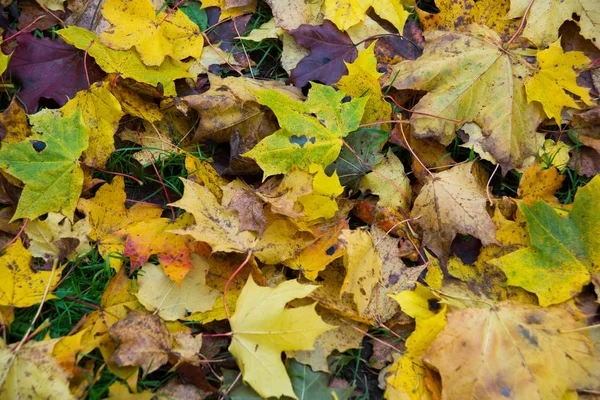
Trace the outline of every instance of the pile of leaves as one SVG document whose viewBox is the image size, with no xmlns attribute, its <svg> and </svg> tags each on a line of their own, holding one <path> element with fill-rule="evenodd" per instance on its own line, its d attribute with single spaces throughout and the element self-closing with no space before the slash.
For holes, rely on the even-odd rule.
<svg viewBox="0 0 600 400">
<path fill-rule="evenodd" d="M 600 293 L 600 163 L 600 3 L 596 0 L 438 0 L 419 3 L 409 0 L 218 0 L 165 2 L 161 0 L 6 0 L 0 18 L 3 36 L 0 130 L 0 321 L 0 399 L 302 398 L 476 399 L 489 398 L 566 399 L 600 394 L 598 297 Z"/>
</svg>

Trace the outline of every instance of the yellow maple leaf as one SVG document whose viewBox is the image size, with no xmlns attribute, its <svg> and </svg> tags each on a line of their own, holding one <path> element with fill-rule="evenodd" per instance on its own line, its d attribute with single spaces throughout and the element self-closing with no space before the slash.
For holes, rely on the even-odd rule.
<svg viewBox="0 0 600 400">
<path fill-rule="evenodd" d="M 560 1 L 550 0 L 536 0 L 529 8 L 530 0 L 511 0 L 510 10 L 505 18 L 522 18 L 529 7 L 526 22 L 526 26 L 523 32 L 523 36 L 542 48 L 549 45 L 557 40 L 559 35 L 559 29 L 565 21 L 576 21 L 581 28 L 581 36 L 591 40 L 598 48 L 600 44 L 600 3 L 596 0 L 564 0 Z"/>
<path fill-rule="evenodd" d="M 589 94 L 589 89 L 579 86 L 576 81 L 577 75 L 574 68 L 579 69 L 589 64 L 590 60 L 580 51 L 563 52 L 559 39 L 548 47 L 549 48 L 539 52 L 537 56 L 539 67 L 539 71 L 525 83 L 528 102 L 536 101 L 541 103 L 547 116 L 554 119 L 559 126 L 562 121 L 561 113 L 562 107 L 581 108 L 567 92 L 571 93 L 577 96 L 586 104 L 590 106 L 594 104 Z"/>
<path fill-rule="evenodd" d="M 390 120 L 392 112 L 390 104 L 383 99 L 379 79 L 383 74 L 377 71 L 377 60 L 374 53 L 375 43 L 372 43 L 368 48 L 360 52 L 357 58 L 351 63 L 345 63 L 348 69 L 348 74 L 342 77 L 335 85 L 349 95 L 355 97 L 368 96 L 364 113 L 360 123 L 365 124 Z M 382 124 L 381 130 L 388 130 L 389 124 Z"/>
<path fill-rule="evenodd" d="M 410 13 L 404 9 L 400 1 L 390 0 L 325 0 L 324 4 L 325 10 L 325 18 L 330 20 L 336 24 L 340 30 L 344 31 L 361 22 L 365 19 L 367 10 L 372 7 L 376 14 L 380 17 L 388 21 L 402 34 L 404 25 Z"/>
<path fill-rule="evenodd" d="M 281 352 L 291 350 L 309 350 L 314 348 L 314 341 L 320 334 L 335 327 L 322 321 L 314 309 L 317 303 L 292 309 L 285 309 L 286 304 L 293 299 L 305 297 L 318 287 L 314 285 L 302 285 L 294 280 L 284 282 L 274 288 L 258 286 L 250 276 L 238 299 L 235 313 L 230 320 L 233 335 L 229 350 L 236 358 L 245 382 L 249 384 L 263 397 L 279 397 L 283 395 L 297 399 L 281 358 Z"/>
<path fill-rule="evenodd" d="M 336 172 L 334 171 L 332 176 L 328 176 L 324 171 L 322 166 L 317 164 L 313 164 L 309 166 L 309 173 L 314 174 L 312 181 L 313 192 L 305 195 L 298 198 L 298 202 L 302 205 L 302 211 L 305 220 L 310 221 L 321 218 L 329 219 L 333 217 L 338 209 L 335 199 L 343 193 L 344 189 L 341 185 Z"/>
<path fill-rule="evenodd" d="M 248 5 L 236 6 L 227 5 L 228 1 L 226 0 L 206 0 L 201 3 L 201 9 L 209 7 L 217 7 L 221 9 L 219 20 L 220 21 L 231 18 L 234 18 L 245 14 L 252 13 L 256 13 L 256 0 L 245 2 Z"/>
<path fill-rule="evenodd" d="M 137 298 L 151 312 L 158 310 L 158 316 L 167 321 L 182 319 L 190 313 L 207 311 L 212 308 L 215 300 L 219 293 L 206 286 L 206 273 L 209 267 L 207 260 L 193 253 L 191 258 L 194 268 L 185 277 L 179 286 L 164 273 L 159 266 L 149 263 L 142 266 L 141 273 L 138 277 L 138 287 Z"/>
<path fill-rule="evenodd" d="M 177 94 L 175 88 L 175 79 L 193 77 L 188 71 L 189 63 L 184 63 L 169 57 L 158 67 L 148 66 L 142 62 L 138 53 L 133 49 L 125 51 L 115 50 L 101 44 L 97 34 L 76 26 L 71 26 L 56 32 L 60 37 L 68 43 L 88 53 L 104 71 L 117 73 L 120 77 L 133 79 L 139 82 L 146 83 L 155 87 L 161 84 L 166 96 L 173 96 Z"/>
<path fill-rule="evenodd" d="M 25 398 L 38 399 L 42 397 L 70 400 L 77 398 L 69 391 L 69 384 L 72 374 L 62 368 L 58 361 L 51 356 L 54 347 L 60 339 L 55 339 L 44 341 L 31 341 L 25 344 L 16 352 L 6 345 L 4 341 L 0 338 L 0 400 L 21 399 Z"/>
<path fill-rule="evenodd" d="M 129 226 L 145 220 L 150 220 L 160 217 L 163 209 L 159 206 L 137 203 L 127 209 L 125 205 L 126 197 L 124 179 L 117 175 L 112 183 L 103 185 L 96 193 L 95 197 L 91 199 L 80 199 L 76 209 L 87 215 L 92 228 L 88 238 L 97 242 L 100 255 L 105 259 L 109 259 L 110 266 L 116 270 L 120 269 L 122 261 L 115 253 L 123 254 L 126 241 L 126 234 L 117 232 Z"/>
<path fill-rule="evenodd" d="M 48 285 L 48 279 L 52 278 L 51 287 L 57 284 L 60 279 L 62 268 L 57 270 L 54 274 L 50 271 L 42 271 L 34 272 L 30 266 L 32 255 L 23 245 L 20 238 L 3 252 L 5 253 L 0 257 L 0 275 L 2 279 L 0 283 L 0 305 L 4 306 L 25 307 L 31 306 L 40 302 Z M 46 299 L 52 299 L 56 297 L 48 292 Z"/>
<path fill-rule="evenodd" d="M 406 342 L 406 352 L 394 363 L 389 371 L 391 375 L 387 378 L 387 386 L 384 398 L 392 400 L 401 399 L 431 399 L 435 398 L 429 391 L 425 381 L 427 367 L 420 358 L 424 355 L 433 341 L 446 325 L 446 316 L 447 306 L 443 306 L 435 313 L 431 308 L 432 304 L 439 307 L 438 298 L 428 289 L 418 283 L 415 291 L 406 291 L 390 296 L 398 302 L 402 310 L 416 320 L 416 328 Z"/>
<path fill-rule="evenodd" d="M 548 308 L 511 302 L 505 302 L 490 308 L 469 308 L 449 313 L 446 326 L 433 342 L 421 359 L 439 371 L 443 383 L 442 398 L 455 399 L 517 397 L 527 399 L 565 399 L 577 389 L 595 388 L 600 378 L 600 360 L 594 350 L 594 344 L 589 338 L 586 330 L 578 330 L 583 325 L 576 321 L 568 311 L 557 307 Z"/>
<path fill-rule="evenodd" d="M 342 233 L 346 249 L 346 253 L 344 256 L 344 265 L 347 271 L 340 293 L 351 293 L 358 310 L 361 314 L 365 311 L 371 299 L 371 295 L 374 288 L 381 279 L 382 273 L 382 261 L 374 246 L 371 236 L 368 231 L 360 230 L 344 230 Z"/>
<path fill-rule="evenodd" d="M 134 47 L 139 54 L 143 63 L 149 66 L 160 66 L 167 55 L 178 61 L 190 57 L 199 60 L 203 46 L 203 37 L 197 25 L 189 19 L 185 13 L 178 9 L 167 17 L 167 13 L 161 11 L 157 13 L 150 0 L 107 0 L 102 7 L 102 14 L 113 26 L 100 35 L 101 42 L 108 47 L 118 50 L 128 50 Z"/>
<path fill-rule="evenodd" d="M 240 223 L 236 212 L 221 205 L 208 187 L 200 185 L 190 180 L 181 178 L 184 184 L 184 193 L 182 198 L 170 205 L 184 209 L 193 215 L 196 223 L 191 226 L 171 231 L 177 234 L 189 235 L 200 241 L 208 243 L 214 252 L 245 252 L 251 248 L 257 239 L 256 232 L 238 230 Z"/>
<path fill-rule="evenodd" d="M 403 164 L 395 154 L 390 149 L 385 156 L 384 160 L 375 166 L 372 171 L 363 177 L 360 188 L 363 192 L 368 189 L 374 194 L 379 195 L 378 205 L 398 209 L 408 210 L 412 199 L 412 191 L 409 180 L 405 173 Z"/>
</svg>

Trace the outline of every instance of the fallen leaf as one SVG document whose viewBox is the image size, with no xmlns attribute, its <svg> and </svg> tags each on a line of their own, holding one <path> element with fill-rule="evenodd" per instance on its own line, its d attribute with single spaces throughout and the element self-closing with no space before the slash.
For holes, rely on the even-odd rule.
<svg viewBox="0 0 600 400">
<path fill-rule="evenodd" d="M 32 259 L 31 253 L 25 249 L 20 239 L 5 250 L 4 254 L 0 258 L 0 268 L 2 272 L 3 279 L 0 288 L 0 305 L 4 306 L 23 307 L 28 307 L 37 304 L 42 301 L 47 286 L 53 287 L 60 280 L 62 268 L 57 269 L 54 273 L 50 271 L 33 271 L 30 266 Z M 56 297 L 49 291 L 45 299 L 52 299 Z M 48 282 L 49 278 L 53 281 Z"/>
<path fill-rule="evenodd" d="M 510 56 L 500 49 L 501 45 L 497 34 L 487 28 L 473 25 L 469 33 L 441 32 L 437 31 L 426 34 L 427 45 L 422 56 L 414 61 L 405 61 L 392 67 L 393 86 L 398 89 L 413 89 L 429 91 L 415 107 L 411 119 L 415 138 L 435 137 L 444 145 L 448 145 L 455 138 L 455 131 L 467 122 L 474 122 L 482 129 L 484 138 L 482 142 L 483 150 L 490 152 L 505 171 L 521 166 L 525 158 L 535 154 L 543 142 L 543 137 L 535 131 L 542 118 L 541 107 L 526 103 L 524 83 L 530 72 L 516 56 Z M 453 76 L 449 81 L 445 76 Z"/>
<path fill-rule="evenodd" d="M 124 78 L 131 78 L 139 82 L 146 83 L 153 86 L 161 85 L 166 96 L 176 95 L 174 79 L 187 78 L 192 76 L 186 71 L 190 65 L 168 58 L 158 67 L 147 66 L 143 64 L 135 50 L 120 51 L 111 49 L 101 44 L 97 35 L 79 27 L 71 26 L 71 27 L 59 30 L 57 34 L 68 43 L 82 50 L 87 50 L 88 54 L 93 57 L 100 67 L 107 72 L 114 72 Z"/>
<path fill-rule="evenodd" d="M 350 188 L 351 192 L 358 190 L 363 177 L 370 172 L 372 168 L 382 161 L 384 157 L 379 153 L 383 147 L 384 143 L 380 134 L 372 131 L 359 131 L 351 132 L 344 140 L 351 149 L 344 145 L 337 159 L 325 170 L 329 173 L 336 171 L 342 185 Z"/>
<path fill-rule="evenodd" d="M 529 205 L 523 202 L 519 203 L 519 209 L 524 215 L 531 244 L 527 247 L 506 255 L 491 262 L 503 270 L 508 278 L 508 285 L 521 287 L 537 295 L 541 306 L 546 306 L 563 302 L 580 292 L 583 286 L 590 281 L 590 275 L 598 271 L 600 256 L 600 242 L 597 236 L 592 233 L 598 230 L 600 222 L 593 212 L 600 190 L 600 179 L 595 178 L 577 192 L 572 209 L 567 216 L 562 216 L 553 206 L 541 201 L 533 202 Z"/>
<path fill-rule="evenodd" d="M 457 233 L 473 235 L 481 240 L 484 245 L 497 243 L 495 236 L 496 227 L 486 209 L 487 200 L 485 191 L 478 176 L 480 174 L 478 166 L 472 162 L 464 164 L 457 165 L 447 171 L 439 172 L 428 180 L 415 200 L 411 214 L 411 218 L 418 218 L 417 223 L 424 228 L 423 245 L 427 246 L 442 260 L 446 260 L 449 254 L 451 243 Z"/>
<path fill-rule="evenodd" d="M 343 103 L 344 93 L 327 86 L 314 84 L 305 102 L 296 102 L 274 90 L 262 91 L 257 95 L 259 103 L 266 105 L 273 110 L 279 121 L 281 129 L 264 139 L 249 152 L 243 155 L 254 159 L 264 171 L 264 177 L 288 172 L 294 165 L 301 169 L 313 164 L 318 164 L 325 167 L 334 161 L 338 156 L 342 143 L 341 138 L 357 128 L 365 106 L 366 98 L 354 99 L 349 102 Z"/>
<path fill-rule="evenodd" d="M 195 224 L 191 226 L 170 231 L 175 234 L 192 236 L 197 240 L 208 243 L 212 248 L 213 252 L 238 252 L 243 253 L 252 248 L 257 238 L 256 234 L 249 231 L 240 231 L 239 226 L 240 222 L 237 212 L 221 205 L 207 187 L 182 178 L 184 186 L 184 193 L 182 198 L 171 205 L 185 210 L 194 216 Z"/>
<path fill-rule="evenodd" d="M 80 90 L 73 99 L 68 101 L 60 110 L 64 116 L 68 116 L 80 109 L 85 126 L 89 128 L 89 146 L 83 153 L 83 157 L 82 161 L 87 165 L 96 168 L 104 168 L 108 159 L 115 149 L 114 144 L 114 135 L 117 130 L 120 118 L 124 115 L 118 101 L 111 93 L 108 87 L 108 82 L 102 83 L 95 83 L 87 90 Z"/>
<path fill-rule="evenodd" d="M 312 281 L 316 279 L 319 272 L 323 270 L 333 261 L 338 258 L 343 256 L 345 251 L 344 247 L 340 241 L 339 237 L 343 229 L 348 229 L 348 221 L 343 220 L 328 230 L 313 243 L 304 249 L 295 257 L 285 261 L 284 264 L 288 267 L 299 271 L 303 276 Z"/>
<path fill-rule="evenodd" d="M 284 309 L 286 303 L 296 298 L 305 297 L 317 287 L 313 285 L 302 285 L 295 281 L 287 281 L 274 288 L 263 288 L 256 285 L 250 276 L 238 299 L 235 313 L 230 320 L 233 335 L 229 351 L 236 358 L 245 382 L 249 384 L 263 397 L 277 397 L 284 395 L 297 399 L 281 359 L 281 351 L 312 349 L 315 339 L 322 333 L 334 327 L 324 323 L 314 310 L 316 304 L 290 309 Z M 265 381 L 264 376 L 271 376 L 270 381 Z"/>
<path fill-rule="evenodd" d="M 394 153 L 390 149 L 381 162 L 374 167 L 372 172 L 365 175 L 362 180 L 360 187 L 361 191 L 369 190 L 374 194 L 379 196 L 378 205 L 395 209 L 408 210 L 412 199 L 412 190 L 410 186 L 410 181 L 406 175 L 403 164 Z"/>
<path fill-rule="evenodd" d="M 360 314 L 364 313 L 372 297 L 372 291 L 381 279 L 382 275 L 382 261 L 374 247 L 372 239 L 368 231 L 360 230 L 345 230 L 342 232 L 344 245 L 346 252 L 344 256 L 344 265 L 347 271 L 339 294 L 349 293 L 353 295 L 353 299 Z"/>
<path fill-rule="evenodd" d="M 316 372 L 318 371 L 329 372 L 328 357 L 335 350 L 342 353 L 350 349 L 356 349 L 360 347 L 366 331 L 369 328 L 365 325 L 346 320 L 327 310 L 321 309 L 318 312 L 324 322 L 336 327 L 336 329 L 327 330 L 316 338 L 314 344 L 315 350 L 286 351 L 288 357 L 294 358 L 297 362 L 308 365 Z"/>
<path fill-rule="evenodd" d="M 410 13 L 405 10 L 401 2 L 390 0 L 365 0 L 361 1 L 347 0 L 324 0 L 325 14 L 325 18 L 334 22 L 340 30 L 344 31 L 364 20 L 367 11 L 371 6 L 376 14 L 380 17 L 388 21 L 400 32 L 402 32 L 404 24 Z"/>
<path fill-rule="evenodd" d="M 575 51 L 563 52 L 559 39 L 546 49 L 539 52 L 537 56 L 539 71 L 525 83 L 528 102 L 536 101 L 541 103 L 547 116 L 555 120 L 558 125 L 562 123 L 561 110 L 565 107 L 580 109 L 581 108 L 569 94 L 574 94 L 588 106 L 594 105 L 587 88 L 580 87 L 576 81 L 577 75 L 574 69 L 582 69 L 591 62 L 582 52 Z"/>
<path fill-rule="evenodd" d="M 330 20 L 324 20 L 322 25 L 317 26 L 307 25 L 302 25 L 295 29 L 288 31 L 298 44 L 308 50 L 309 54 L 298 62 L 297 66 L 290 72 L 290 81 L 298 87 L 303 87 L 311 81 L 315 81 L 330 85 L 336 82 L 348 72 L 345 62 L 353 62 L 359 53 L 347 33 L 340 31 Z"/>
<path fill-rule="evenodd" d="M 91 227 L 87 219 L 81 219 L 74 224 L 66 217 L 58 213 L 50 212 L 44 221 L 37 219 L 28 223 L 25 229 L 25 233 L 30 240 L 30 244 L 28 249 L 32 256 L 42 258 L 51 266 L 54 259 L 61 260 L 65 258 L 72 260 L 79 254 L 90 250 L 88 235 L 91 231 Z"/>
<path fill-rule="evenodd" d="M 158 218 L 163 211 L 160 207 L 141 203 L 137 203 L 127 209 L 125 205 L 126 199 L 124 179 L 117 175 L 111 184 L 104 184 L 96 193 L 95 197 L 91 199 L 80 199 L 77 208 L 88 217 L 92 229 L 89 235 L 90 240 L 95 241 L 98 246 L 99 253 L 115 270 L 119 270 L 122 264 L 122 260 L 116 253 L 124 253 L 126 241 L 126 234 L 116 233 L 127 227 L 143 221 Z"/>
<path fill-rule="evenodd" d="M 176 60 L 182 60 L 189 57 L 199 59 L 201 54 L 204 42 L 199 27 L 190 20 L 184 12 L 177 10 L 168 14 L 162 11 L 157 13 L 150 0 L 107 0 L 102 7 L 102 15 L 112 24 L 111 28 L 103 32 L 100 36 L 101 43 L 115 50 L 129 50 L 134 46 L 145 66 L 161 66 L 166 56 L 170 56 Z"/>
<path fill-rule="evenodd" d="M 584 331 L 577 331 L 580 326 L 567 311 L 555 307 L 546 309 L 533 305 L 505 302 L 491 308 L 469 308 L 449 313 L 446 327 L 432 343 L 422 360 L 436 368 L 442 377 L 442 398 L 474 398 L 481 396 L 488 398 L 523 396 L 530 398 L 563 398 L 576 390 L 597 385 L 599 361 L 594 352 L 592 343 Z M 558 377 L 549 381 L 548 376 Z"/>
<path fill-rule="evenodd" d="M 121 366 L 140 366 L 146 375 L 158 369 L 168 361 L 168 355 L 172 346 L 172 338 L 169 332 L 158 316 L 132 310 L 126 318 L 117 322 L 109 328 L 108 333 L 110 337 L 118 345 L 110 360 Z"/>
<path fill-rule="evenodd" d="M 373 124 L 369 127 L 378 128 L 378 125 L 372 123 L 381 122 L 380 128 L 385 131 L 389 130 L 389 123 L 384 122 L 391 120 L 392 110 L 390 104 L 385 100 L 381 94 L 381 87 L 378 79 L 384 74 L 377 71 L 377 62 L 374 51 L 375 42 L 366 49 L 360 52 L 355 60 L 351 63 L 345 63 L 348 70 L 348 75 L 344 75 L 335 85 L 347 94 L 356 98 L 364 96 L 368 96 L 368 98 L 363 116 L 361 120 L 361 124 Z"/>
<path fill-rule="evenodd" d="M 0 399 L 39 398 L 41 393 L 45 398 L 69 400 L 77 398 L 69 391 L 69 383 L 71 375 L 61 367 L 59 363 L 52 357 L 52 351 L 59 338 L 40 342 L 31 341 L 21 346 L 18 352 L 12 350 L 18 343 L 10 348 L 0 339 Z"/>
<path fill-rule="evenodd" d="M 17 99 L 13 98 L 8 107 L 0 116 L 0 136 L 2 143 L 11 142 L 21 142 L 27 137 L 31 135 L 31 130 L 29 126 L 26 114 L 19 104 Z"/>
<path fill-rule="evenodd" d="M 405 291 L 392 296 L 399 304 L 402 310 L 416 320 L 416 327 L 406 342 L 406 351 L 392 366 L 389 370 L 390 375 L 386 380 L 387 385 L 385 395 L 387 399 L 433 399 L 436 397 L 429 391 L 425 380 L 427 375 L 426 371 L 428 367 L 424 363 L 421 358 L 427 351 L 433 341 L 444 328 L 446 324 L 447 307 L 439 304 L 436 296 L 426 288 L 418 284 L 415 291 Z M 431 306 L 439 308 L 435 311 L 431 310 Z"/>
<path fill-rule="evenodd" d="M 316 400 L 327 400 L 331 399 L 342 400 L 348 400 L 354 391 L 354 386 L 343 388 L 333 388 L 329 386 L 329 375 L 322 372 L 313 372 L 309 366 L 300 363 L 293 360 L 286 361 L 286 371 L 290 377 L 294 392 L 300 399 L 309 398 Z"/>
<path fill-rule="evenodd" d="M 193 241 L 191 237 L 171 233 L 170 230 L 182 229 L 193 224 L 194 220 L 190 214 L 184 213 L 174 221 L 168 218 L 158 218 L 139 222 L 134 225 L 127 226 L 124 230 L 114 233 L 118 234 L 123 233 L 127 235 L 123 255 L 130 258 L 132 268 L 138 268 L 147 263 L 151 255 L 156 255 L 165 274 L 179 285 L 184 278 L 194 267 L 190 259 L 190 249 Z"/>
<path fill-rule="evenodd" d="M 550 0 L 540 0 L 531 6 L 527 16 L 525 28 L 522 35 L 541 48 L 547 47 L 558 39 L 558 30 L 565 21 L 576 21 L 581 28 L 581 35 L 590 40 L 600 49 L 600 14 L 598 14 L 598 3 L 593 0 L 568 0 L 557 2 Z M 511 6 L 506 18 L 522 18 L 528 6 L 528 0 L 511 0 Z"/>
<path fill-rule="evenodd" d="M 535 163 L 524 171 L 517 193 L 519 198 L 528 204 L 537 201 L 542 200 L 550 204 L 558 206 L 559 203 L 555 196 L 555 192 L 562 187 L 565 177 L 564 175 L 560 175 L 558 169 L 552 168 L 543 169 L 539 163 Z"/>
<path fill-rule="evenodd" d="M 29 117 L 35 131 L 43 133 L 29 136 L 26 140 L 16 143 L 5 143 L 0 150 L 0 168 L 22 181 L 26 184 L 11 222 L 20 218 L 34 219 L 50 211 L 60 212 L 72 219 L 76 204 L 82 189 L 83 181 L 83 172 L 77 161 L 83 152 L 88 146 L 88 135 L 80 110 L 70 115 L 54 119 L 48 112 Z"/>
<path fill-rule="evenodd" d="M 322 1 L 309 2 L 294 0 L 265 0 L 273 12 L 273 17 L 276 26 L 288 30 L 295 29 L 304 24 L 309 25 L 320 25 L 327 22 L 323 21 L 322 6 Z"/>
<path fill-rule="evenodd" d="M 12 76 L 20 81 L 23 87 L 19 96 L 28 113 L 36 113 L 41 98 L 47 98 L 56 101 L 59 106 L 63 105 L 79 91 L 89 88 L 83 61 L 84 53 L 68 45 L 45 38 L 39 39 L 29 34 L 21 34 L 15 38 L 19 44 L 12 55 L 9 64 L 9 70 Z M 88 70 L 98 76 L 97 68 L 91 68 Z"/>
<path fill-rule="evenodd" d="M 207 261 L 194 253 L 191 258 L 195 268 L 188 273 L 179 286 L 164 273 L 159 266 L 149 263 L 142 266 L 137 280 L 139 288 L 137 294 L 138 300 L 151 312 L 158 310 L 158 314 L 164 321 L 172 321 L 186 317 L 192 313 L 211 310 L 215 300 L 219 293 L 206 286 L 206 280 L 205 276 L 209 267 Z"/>
<path fill-rule="evenodd" d="M 437 13 L 431 13 L 418 8 L 416 10 L 425 31 L 441 30 L 442 31 L 464 31 L 469 29 L 469 25 L 474 24 L 478 24 L 485 25 L 494 30 L 501 37 L 503 41 L 508 41 L 515 32 L 520 21 L 507 19 L 505 17 L 510 7 L 510 0 L 436 0 L 436 4 L 438 8 Z"/>
<path fill-rule="evenodd" d="M 261 236 L 263 235 L 268 223 L 264 211 L 264 203 L 258 195 L 249 187 L 240 180 L 230 182 L 227 186 L 222 186 L 223 194 L 223 204 L 228 208 L 236 210 L 240 221 L 239 231 L 256 231 Z"/>
</svg>

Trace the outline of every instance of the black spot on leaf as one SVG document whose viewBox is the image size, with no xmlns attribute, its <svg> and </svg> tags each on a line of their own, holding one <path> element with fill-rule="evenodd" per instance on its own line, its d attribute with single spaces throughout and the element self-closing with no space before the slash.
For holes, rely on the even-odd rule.
<svg viewBox="0 0 600 400">
<path fill-rule="evenodd" d="M 44 150 L 47 146 L 45 142 L 37 140 L 32 140 L 31 143 L 35 151 L 39 153 L 40 152 Z"/>
</svg>

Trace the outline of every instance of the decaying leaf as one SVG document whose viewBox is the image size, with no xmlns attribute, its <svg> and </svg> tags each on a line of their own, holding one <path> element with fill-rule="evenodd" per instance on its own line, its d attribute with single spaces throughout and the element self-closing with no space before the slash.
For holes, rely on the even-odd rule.
<svg viewBox="0 0 600 400">
<path fill-rule="evenodd" d="M 565 310 L 558 308 L 542 308 L 537 306 L 506 302 L 490 308 L 466 308 L 449 314 L 447 325 L 433 342 L 422 359 L 438 370 L 442 378 L 442 396 L 450 398 L 495 398 L 522 396 L 529 398 L 562 398 L 575 390 L 595 387 L 598 382 L 599 360 L 594 352 L 592 343 L 584 331 L 578 331 L 579 323 Z M 548 376 L 557 377 L 549 380 Z"/>
<path fill-rule="evenodd" d="M 487 200 L 485 190 L 482 186 L 478 165 L 471 163 L 467 163 L 456 166 L 449 170 L 438 173 L 428 180 L 415 200 L 411 214 L 411 218 L 420 218 L 416 221 L 424 228 L 423 244 L 431 249 L 442 260 L 446 259 L 449 254 L 451 243 L 457 233 L 468 234 L 477 237 L 486 245 L 496 243 L 495 233 L 496 227 L 486 209 Z"/>
<path fill-rule="evenodd" d="M 138 299 L 149 311 L 154 312 L 158 309 L 158 316 L 167 321 L 182 319 L 192 313 L 211 310 L 218 293 L 206 286 L 206 276 L 209 266 L 208 262 L 199 256 L 194 254 L 191 259 L 194 267 L 185 277 L 179 285 L 173 281 L 156 265 L 149 263 L 142 266 L 138 280 L 139 288 L 137 294 Z"/>
<path fill-rule="evenodd" d="M 393 67 L 391 84 L 398 89 L 413 89 L 429 91 L 413 109 L 421 114 L 413 113 L 411 119 L 415 136 L 419 138 L 435 137 L 446 146 L 454 139 L 456 130 L 466 123 L 475 122 L 483 131 L 482 148 L 493 155 L 505 171 L 521 166 L 526 157 L 536 154 L 544 139 L 535 131 L 542 118 L 541 107 L 526 102 L 524 83 L 530 72 L 522 63 L 502 50 L 497 34 L 485 27 L 473 25 L 468 33 L 444 32 L 436 31 L 426 34 L 427 45 L 421 58 L 414 61 L 405 61 Z"/>
</svg>

